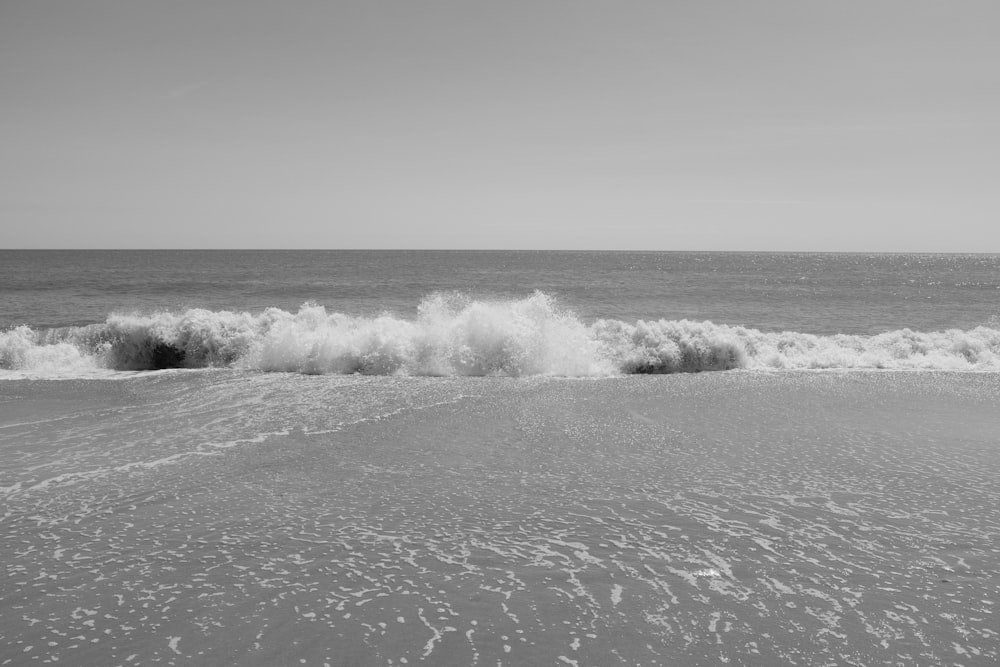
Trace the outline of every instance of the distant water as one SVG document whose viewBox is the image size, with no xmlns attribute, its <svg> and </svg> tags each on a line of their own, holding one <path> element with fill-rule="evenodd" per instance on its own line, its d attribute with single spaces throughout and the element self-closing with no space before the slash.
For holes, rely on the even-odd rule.
<svg viewBox="0 0 1000 667">
<path fill-rule="evenodd" d="M 978 370 L 1000 368 L 1000 255 L 457 251 L 0 251 L 0 369 L 12 375 L 87 375 L 95 371 L 220 366 L 314 373 L 576 375 L 756 368 L 908 368 Z"/>
</svg>

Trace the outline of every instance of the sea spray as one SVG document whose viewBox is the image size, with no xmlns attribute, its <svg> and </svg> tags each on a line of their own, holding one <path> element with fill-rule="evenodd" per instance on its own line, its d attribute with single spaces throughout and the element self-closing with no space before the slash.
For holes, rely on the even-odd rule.
<svg viewBox="0 0 1000 667">
<path fill-rule="evenodd" d="M 41 373 L 77 372 L 86 373 L 101 367 L 99 356 L 89 353 L 86 347 L 81 347 L 68 341 L 39 342 L 39 336 L 28 327 L 23 325 L 0 333 L 0 369 L 9 370 L 30 370 Z"/>
<path fill-rule="evenodd" d="M 1000 330 L 991 326 L 930 332 L 901 329 L 874 335 L 819 335 L 794 331 L 774 332 L 702 321 L 664 319 L 631 323 L 607 318 L 587 324 L 548 295 L 538 292 L 523 299 L 477 300 L 459 293 L 435 293 L 421 301 L 415 318 L 407 319 L 387 312 L 370 318 L 328 311 L 321 305 L 305 304 L 295 313 L 272 307 L 258 313 L 190 309 L 180 313 L 114 314 L 101 324 L 35 331 L 24 325 L 0 333 L 0 369 L 73 375 L 98 369 L 127 370 L 221 367 L 314 374 L 499 375 L 599 376 L 612 374 L 693 372 L 738 369 L 886 369 L 1000 370 Z"/>
<path fill-rule="evenodd" d="M 550 297 L 538 292 L 529 298 L 509 301 L 475 301 L 456 294 L 435 294 L 421 302 L 416 320 L 408 321 L 386 314 L 371 318 L 350 317 L 339 313 L 328 314 L 322 306 L 304 306 L 295 314 L 286 313 L 274 321 L 246 359 L 245 367 L 312 373 L 342 373 L 438 375 L 589 375 L 614 373 L 615 367 L 600 355 L 600 345 L 593 339 L 588 328 L 571 313 L 561 311 Z"/>
</svg>

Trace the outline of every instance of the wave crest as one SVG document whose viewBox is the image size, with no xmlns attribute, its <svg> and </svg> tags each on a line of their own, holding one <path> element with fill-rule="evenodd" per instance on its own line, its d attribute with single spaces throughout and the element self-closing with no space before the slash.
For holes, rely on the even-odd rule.
<svg viewBox="0 0 1000 667">
<path fill-rule="evenodd" d="M 576 316 L 560 310 L 549 296 L 539 293 L 525 299 L 502 302 L 475 301 L 458 294 L 434 294 L 419 304 L 417 320 L 407 321 L 388 314 L 373 318 L 352 317 L 339 313 L 327 314 L 322 306 L 303 306 L 297 314 L 284 313 L 275 320 L 245 360 L 245 365 L 254 368 L 312 373 L 344 373 L 438 375 L 531 375 L 536 374 L 587 375 L 612 373 L 614 369 L 596 354 L 599 346 Z"/>
<path fill-rule="evenodd" d="M 615 320 L 599 320 L 592 327 L 595 337 L 603 344 L 606 355 L 613 360 L 617 368 L 626 373 L 660 373 L 693 372 L 741 368 L 747 365 L 746 349 L 731 328 L 709 322 L 673 321 L 661 320 L 654 322 L 639 321 L 634 325 Z"/>
<path fill-rule="evenodd" d="M 126 370 L 219 367 L 310 373 L 342 373 L 432 375 L 606 375 L 620 373 L 670 373 L 738 369 L 901 369 L 1000 370 L 1000 330 L 991 326 L 926 333 L 903 329 L 870 336 L 840 335 L 825 336 L 796 332 L 765 332 L 738 326 L 680 320 L 626 322 L 603 319 L 588 325 L 543 292 L 526 298 L 502 301 L 477 301 L 459 293 L 433 294 L 422 301 L 413 320 L 386 313 L 375 317 L 355 317 L 308 303 L 293 313 L 272 307 L 258 314 L 192 309 L 182 313 L 114 314 L 102 324 L 40 331 L 21 326 L 0 333 L 0 368 L 10 371 L 81 373 L 98 369 Z"/>
</svg>

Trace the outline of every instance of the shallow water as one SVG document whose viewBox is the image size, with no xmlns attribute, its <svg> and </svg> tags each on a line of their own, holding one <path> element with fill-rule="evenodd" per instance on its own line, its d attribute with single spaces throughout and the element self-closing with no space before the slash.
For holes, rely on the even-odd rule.
<svg viewBox="0 0 1000 667">
<path fill-rule="evenodd" d="M 997 610 L 1000 597 L 1000 374 L 990 373 L 902 372 L 738 372 L 606 378 L 443 378 L 319 376 L 211 371 L 150 372 L 118 380 L 0 382 L 0 490 L 3 495 L 0 553 L 6 572 L 0 587 L 0 665 L 60 660 L 64 664 L 589 664 L 995 664 L 1000 658 Z"/>
</svg>

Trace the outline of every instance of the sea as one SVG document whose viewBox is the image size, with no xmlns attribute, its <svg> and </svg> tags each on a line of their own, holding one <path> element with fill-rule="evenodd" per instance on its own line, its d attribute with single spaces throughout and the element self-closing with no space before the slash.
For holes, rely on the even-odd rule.
<svg viewBox="0 0 1000 667">
<path fill-rule="evenodd" d="M 100 665 L 996 665 L 1000 653 L 1000 255 L 648 252 L 278 250 L 272 251 L 0 251 L 0 665 Z"/>
</svg>

